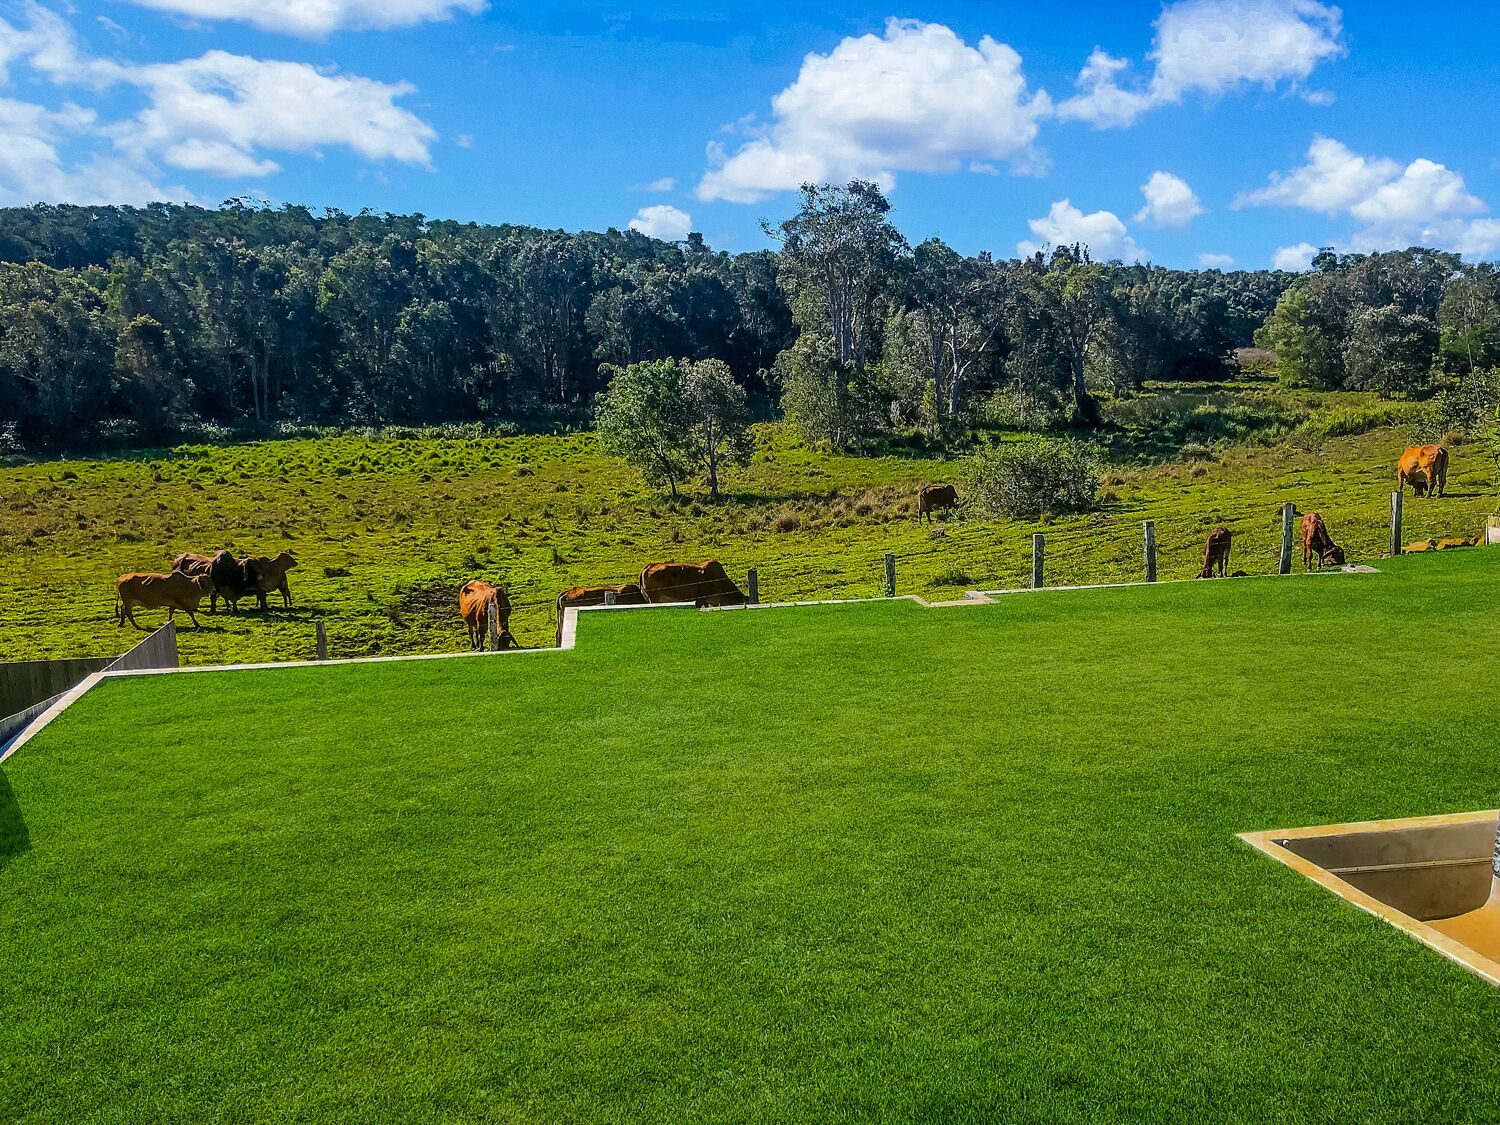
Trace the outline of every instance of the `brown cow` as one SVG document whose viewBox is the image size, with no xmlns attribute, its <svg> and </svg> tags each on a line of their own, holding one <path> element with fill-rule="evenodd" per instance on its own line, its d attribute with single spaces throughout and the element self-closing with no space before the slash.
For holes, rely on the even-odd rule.
<svg viewBox="0 0 1500 1125">
<path fill-rule="evenodd" d="M 256 556 L 240 559 L 255 579 L 255 592 L 260 610 L 267 610 L 267 595 L 274 592 L 281 593 L 285 607 L 291 607 L 291 600 L 287 572 L 299 563 L 288 551 L 283 551 L 273 558 Z"/>
<path fill-rule="evenodd" d="M 1448 452 L 1441 445 L 1431 444 L 1406 449 L 1399 460 L 1397 472 L 1398 491 L 1403 490 L 1405 485 L 1411 484 L 1415 496 L 1442 496 L 1445 490 L 1448 461 Z"/>
<path fill-rule="evenodd" d="M 646 598 L 639 584 L 632 583 L 614 586 L 573 587 L 561 593 L 557 600 L 557 644 L 561 647 L 565 610 L 570 607 L 595 606 L 607 604 L 607 595 L 614 594 L 614 604 L 625 605 L 637 605 L 646 604 Z"/>
<path fill-rule="evenodd" d="M 923 515 L 927 516 L 928 522 L 932 522 L 932 512 L 936 510 L 949 510 L 955 507 L 959 501 L 956 489 L 953 485 L 926 485 L 919 491 L 917 499 L 917 517 L 920 523 Z"/>
<path fill-rule="evenodd" d="M 748 598 L 730 579 L 721 563 L 713 559 L 700 565 L 669 562 L 649 564 L 642 572 L 640 587 L 648 603 L 690 603 L 699 607 L 741 605 L 747 604 Z"/>
<path fill-rule="evenodd" d="M 171 570 L 187 574 L 191 577 L 208 576 L 212 560 L 211 556 L 193 553 L 184 553 L 175 557 L 172 561 Z"/>
<path fill-rule="evenodd" d="M 168 612 L 168 622 L 172 621 L 177 610 L 187 613 L 196 628 L 200 627 L 195 615 L 203 597 L 211 588 L 211 583 L 207 576 L 201 575 L 194 577 L 178 571 L 168 574 L 134 573 L 121 575 L 117 581 L 117 625 L 122 625 L 128 620 L 133 627 L 141 628 L 133 616 L 133 606 L 153 609 L 166 608 Z"/>
<path fill-rule="evenodd" d="M 1218 576 L 1222 577 L 1226 574 L 1232 541 L 1232 533 L 1227 527 L 1219 527 L 1211 531 L 1206 540 L 1204 554 L 1204 563 L 1199 578 L 1211 578 L 1217 568 Z"/>
<path fill-rule="evenodd" d="M 1304 514 L 1301 523 L 1304 551 L 1304 569 L 1311 569 L 1313 557 L 1317 558 L 1318 568 L 1322 569 L 1325 563 L 1342 567 L 1345 561 L 1345 553 L 1332 539 L 1321 516 L 1316 512 Z"/>
<path fill-rule="evenodd" d="M 505 592 L 486 582 L 475 580 L 467 583 L 461 588 L 458 598 L 460 614 L 468 628 L 469 640 L 472 648 L 478 651 L 485 651 L 489 606 L 495 605 L 498 627 L 497 650 L 519 647 L 508 629 L 511 605 Z"/>
</svg>

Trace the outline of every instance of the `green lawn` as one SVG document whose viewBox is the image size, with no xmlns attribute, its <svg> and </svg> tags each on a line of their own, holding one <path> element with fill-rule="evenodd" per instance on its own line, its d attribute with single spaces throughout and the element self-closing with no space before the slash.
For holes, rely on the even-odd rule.
<svg viewBox="0 0 1500 1125">
<path fill-rule="evenodd" d="M 1239 842 L 1241 830 L 1477 809 L 1500 803 L 1493 734 L 1500 669 L 1500 551 L 1468 550 L 1383 562 L 1382 573 L 1013 595 L 988 606 L 928 610 L 907 602 L 705 613 L 662 609 L 586 615 L 572 653 L 132 678 L 97 689 L 0 769 L 0 1119 L 7 1122 L 1318 1121 L 1494 1121 L 1500 1101 L 1500 992 Z"/>
</svg>

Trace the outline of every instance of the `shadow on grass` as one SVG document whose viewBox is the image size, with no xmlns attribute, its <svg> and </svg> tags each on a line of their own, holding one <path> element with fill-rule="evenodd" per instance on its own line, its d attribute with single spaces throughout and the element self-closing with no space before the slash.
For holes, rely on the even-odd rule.
<svg viewBox="0 0 1500 1125">
<path fill-rule="evenodd" d="M 4 770 L 0 768 L 0 872 L 4 869 L 12 859 L 29 850 L 30 846 L 29 833 Z"/>
</svg>

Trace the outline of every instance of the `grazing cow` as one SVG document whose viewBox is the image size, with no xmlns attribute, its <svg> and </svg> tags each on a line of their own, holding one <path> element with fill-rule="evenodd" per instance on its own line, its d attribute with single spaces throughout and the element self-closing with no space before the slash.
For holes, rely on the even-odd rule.
<svg viewBox="0 0 1500 1125">
<path fill-rule="evenodd" d="M 557 600 L 557 644 L 561 647 L 565 610 L 570 607 L 595 606 L 606 604 L 608 594 L 614 593 L 616 605 L 637 605 L 646 604 L 646 598 L 639 584 L 632 583 L 618 586 L 573 587 L 561 593 Z"/>
<path fill-rule="evenodd" d="M 713 559 L 700 565 L 675 563 L 652 563 L 642 571 L 640 587 L 648 603 L 694 603 L 697 607 L 743 605 L 747 603 L 747 597 L 730 579 L 721 563 Z"/>
<path fill-rule="evenodd" d="M 1301 526 L 1304 550 L 1304 569 L 1311 569 L 1313 557 L 1316 557 L 1319 570 L 1326 564 L 1341 566 L 1345 563 L 1345 555 L 1343 549 L 1334 543 L 1321 516 L 1315 512 L 1306 514 L 1302 517 Z"/>
<path fill-rule="evenodd" d="M 235 558 L 229 550 L 220 550 L 213 555 L 209 565 L 208 576 L 211 582 L 210 593 L 210 612 L 217 613 L 217 600 L 222 596 L 231 613 L 238 613 L 237 603 L 240 598 L 255 594 L 257 584 L 254 575 L 246 565 L 244 560 Z"/>
<path fill-rule="evenodd" d="M 267 595 L 274 592 L 281 593 L 285 607 L 291 607 L 291 600 L 287 572 L 299 563 L 289 552 L 284 551 L 273 558 L 255 556 L 240 560 L 247 568 L 255 579 L 255 592 L 260 610 L 267 610 Z"/>
<path fill-rule="evenodd" d="M 458 597 L 460 614 L 467 626 L 471 648 L 483 652 L 486 646 L 488 616 L 490 605 L 495 606 L 498 626 L 497 650 L 519 647 L 508 628 L 511 611 L 511 605 L 505 592 L 486 582 L 475 580 L 466 583 L 461 589 Z"/>
<path fill-rule="evenodd" d="M 200 627 L 195 615 L 203 597 L 211 588 L 211 582 L 206 575 L 190 576 L 179 570 L 168 574 L 134 573 L 121 575 L 117 581 L 117 625 L 122 625 L 128 620 L 133 627 L 141 628 L 133 616 L 133 606 L 151 609 L 167 608 L 168 621 L 172 621 L 177 610 L 187 613 L 196 629 Z"/>
<path fill-rule="evenodd" d="M 928 522 L 932 522 L 932 512 L 938 510 L 948 510 L 954 508 L 958 502 L 956 488 L 952 485 L 926 485 L 919 491 L 917 499 L 917 517 L 920 523 L 923 515 L 927 516 Z"/>
<path fill-rule="evenodd" d="M 1403 490 L 1405 485 L 1411 484 L 1415 496 L 1442 496 L 1445 490 L 1448 461 L 1448 451 L 1439 445 L 1431 444 L 1406 449 L 1399 460 L 1397 472 L 1398 491 Z"/>
<path fill-rule="evenodd" d="M 1230 554 L 1233 533 L 1227 528 L 1219 527 L 1211 531 L 1206 540 L 1204 554 L 1204 563 L 1199 578 L 1211 578 L 1216 568 L 1220 578 L 1225 575 Z"/>
</svg>

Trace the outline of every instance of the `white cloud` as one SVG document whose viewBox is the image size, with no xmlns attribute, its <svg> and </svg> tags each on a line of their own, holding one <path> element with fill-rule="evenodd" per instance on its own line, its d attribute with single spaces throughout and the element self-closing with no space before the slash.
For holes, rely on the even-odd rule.
<svg viewBox="0 0 1500 1125">
<path fill-rule="evenodd" d="M 139 204 L 162 200 L 191 200 L 193 195 L 181 186 L 167 187 L 157 184 L 128 162 L 112 157 L 93 158 L 76 167 L 67 167 L 59 146 L 75 135 L 92 130 L 94 113 L 69 104 L 57 111 L 12 99 L 0 98 L 0 205 L 24 206 L 39 202 L 66 202 L 78 204 L 128 203 Z"/>
<path fill-rule="evenodd" d="M 1350 248 L 1361 252 L 1423 245 L 1481 256 L 1492 254 L 1500 245 L 1495 236 L 1497 220 L 1470 218 L 1488 210 L 1483 200 L 1469 192 L 1461 175 L 1436 162 L 1420 158 L 1404 166 L 1392 158 L 1359 156 L 1337 140 L 1319 136 L 1309 145 L 1306 163 L 1290 172 L 1271 174 L 1268 186 L 1240 195 L 1233 206 L 1283 205 L 1333 216 L 1348 216 L 1361 224 L 1350 239 Z"/>
<path fill-rule="evenodd" d="M 23 60 L 55 85 L 81 85 L 99 92 L 115 86 L 133 86 L 144 94 L 145 106 L 132 118 L 95 126 L 95 135 L 112 140 L 121 158 L 133 165 L 145 183 L 156 177 L 156 161 L 184 170 L 228 177 L 256 177 L 280 170 L 266 152 L 318 153 L 324 147 L 345 146 L 368 160 L 392 160 L 427 167 L 436 133 L 425 121 L 396 103 L 415 91 L 409 84 L 384 82 L 294 62 L 263 60 L 216 50 L 179 62 L 136 64 L 87 56 L 79 47 L 70 27 L 54 13 L 34 5 L 27 8 L 29 26 L 20 30 L 0 20 L 0 67 Z"/>
<path fill-rule="evenodd" d="M 644 183 L 630 185 L 627 190 L 636 192 L 660 194 L 673 192 L 676 187 L 676 180 L 672 177 L 664 177 Z"/>
<path fill-rule="evenodd" d="M 1232 268 L 1235 264 L 1235 258 L 1228 254 L 1209 252 L 1200 253 L 1197 257 L 1200 268 L 1205 269 L 1217 269 L 1226 270 Z"/>
<path fill-rule="evenodd" d="M 1141 187 L 1146 205 L 1134 215 L 1134 220 L 1163 228 L 1179 229 L 1188 225 L 1192 219 L 1204 213 L 1205 209 L 1191 187 L 1181 177 L 1162 171 L 1155 171 Z"/>
<path fill-rule="evenodd" d="M 1300 272 L 1310 269 L 1312 258 L 1320 249 L 1310 243 L 1304 241 L 1295 245 L 1278 248 L 1272 256 L 1273 269 Z"/>
<path fill-rule="evenodd" d="M 1085 215 L 1066 198 L 1053 203 L 1047 216 L 1030 220 L 1028 225 L 1036 241 L 1024 240 L 1017 244 L 1018 253 L 1025 258 L 1048 247 L 1082 243 L 1088 247 L 1095 261 L 1118 259 L 1128 262 L 1146 259 L 1149 253 L 1135 244 L 1122 221 L 1113 213 L 1103 210 Z"/>
<path fill-rule="evenodd" d="M 845 38 L 829 54 L 807 54 L 795 81 L 772 100 L 773 121 L 731 155 L 718 141 L 709 146 L 710 168 L 696 190 L 701 199 L 752 203 L 775 191 L 796 189 L 803 183 L 866 177 L 892 187 L 897 171 L 953 172 L 968 162 L 1005 161 L 1022 170 L 1036 165 L 1034 145 L 1040 120 L 1051 110 L 1046 92 L 1029 92 L 1018 53 L 987 36 L 972 47 L 944 25 L 891 18 L 882 34 Z"/>
<path fill-rule="evenodd" d="M 691 215 L 671 205 L 662 204 L 642 208 L 628 224 L 629 228 L 649 236 L 667 241 L 679 241 L 686 239 L 691 230 Z"/>
<path fill-rule="evenodd" d="M 486 8 L 485 0 L 130 0 L 139 6 L 203 20 L 233 20 L 251 23 L 262 30 L 308 37 L 319 37 L 340 29 L 405 27 L 432 20 L 445 20 L 458 13 L 478 13 Z"/>
<path fill-rule="evenodd" d="M 346 146 L 364 158 L 430 166 L 430 146 L 437 136 L 431 126 L 395 102 L 414 91 L 408 83 L 389 84 L 355 75 L 321 71 L 302 63 L 258 59 L 213 50 L 197 58 L 179 62 L 114 68 L 115 79 L 142 89 L 149 104 L 133 119 L 116 127 L 113 134 L 126 151 L 156 155 L 173 166 L 223 176 L 262 175 L 278 169 L 274 162 L 257 156 L 259 149 L 309 154 L 324 146 Z"/>
<path fill-rule="evenodd" d="M 1232 206 L 1282 204 L 1333 215 L 1347 210 L 1399 174 L 1401 165 L 1390 159 L 1360 157 L 1338 141 L 1318 135 L 1309 146 L 1307 163 L 1290 173 L 1272 173 L 1269 186 L 1239 196 Z"/>
<path fill-rule="evenodd" d="M 1308 78 L 1320 63 L 1344 54 L 1340 9 L 1311 0 L 1182 0 L 1164 7 L 1154 26 L 1151 79 L 1142 86 L 1127 86 L 1121 81 L 1129 76 L 1130 64 L 1097 47 L 1077 77 L 1078 94 L 1058 105 L 1059 116 L 1091 122 L 1101 128 L 1128 125 L 1149 108 L 1179 102 L 1189 92 L 1218 95 L 1247 84 L 1273 89 L 1287 81 L 1294 87 Z M 1321 92 L 1309 96 L 1315 101 L 1323 97 Z"/>
</svg>

